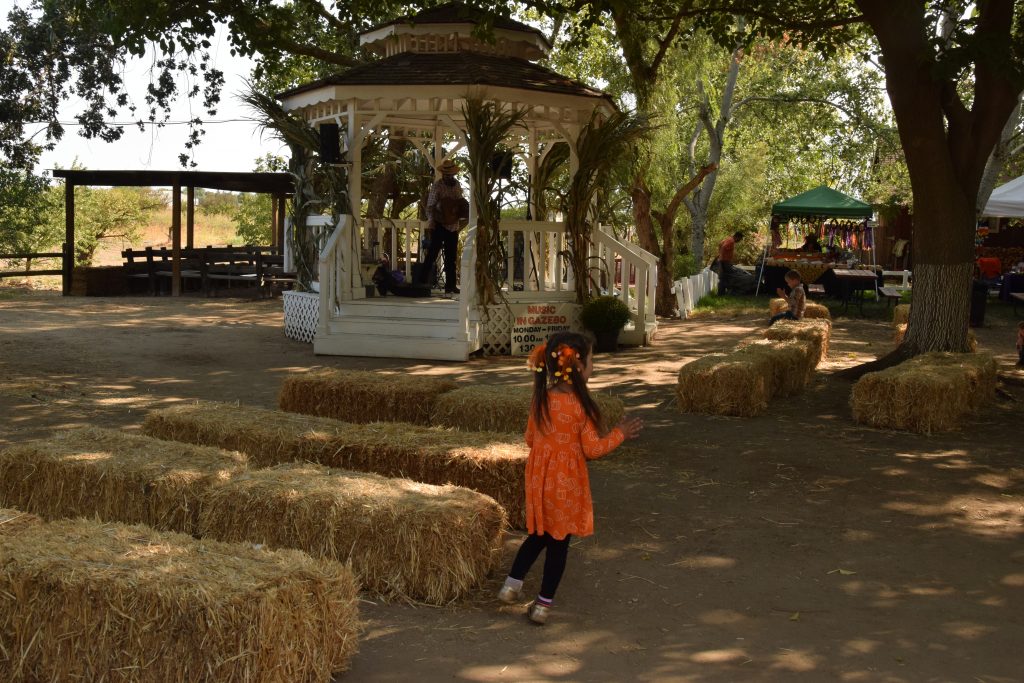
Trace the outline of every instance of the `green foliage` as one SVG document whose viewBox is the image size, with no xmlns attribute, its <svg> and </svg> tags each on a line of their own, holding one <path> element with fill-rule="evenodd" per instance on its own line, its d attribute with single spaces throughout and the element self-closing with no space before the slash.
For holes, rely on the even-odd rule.
<svg viewBox="0 0 1024 683">
<path fill-rule="evenodd" d="M 701 268 L 694 258 L 692 254 L 676 254 L 673 260 L 672 269 L 672 279 L 677 280 L 691 276 L 700 272 Z"/>
<path fill-rule="evenodd" d="M 242 193 L 238 198 L 237 208 L 232 212 L 232 218 L 236 225 L 236 235 L 245 245 L 265 245 L 270 244 L 272 237 L 272 196 L 264 194 Z"/>
<path fill-rule="evenodd" d="M 612 296 L 600 296 L 594 298 L 583 305 L 580 311 L 580 318 L 584 327 L 596 333 L 616 331 L 621 331 L 630 319 L 630 312 L 626 304 L 616 297 Z"/>
<path fill-rule="evenodd" d="M 166 207 L 166 201 L 160 193 L 150 188 L 127 187 L 104 189 L 85 187 L 75 187 L 75 264 L 79 266 L 90 266 L 102 239 L 119 237 L 129 242 L 137 242 L 141 235 L 140 231 L 148 222 L 151 213 Z M 63 224 L 63 210 L 58 214 Z"/>
<path fill-rule="evenodd" d="M 0 252 L 13 253 L 38 253 L 58 248 L 63 238 L 62 207 L 63 196 L 61 192 L 50 187 L 48 178 L 30 173 L 4 165 L 0 165 Z M 57 219 L 59 213 L 61 220 Z"/>
<path fill-rule="evenodd" d="M 231 192 L 222 192 L 207 190 L 200 188 L 196 188 L 195 192 L 196 206 L 199 213 L 207 216 L 232 215 L 237 209 L 239 205 L 239 198 L 238 194 Z"/>
</svg>

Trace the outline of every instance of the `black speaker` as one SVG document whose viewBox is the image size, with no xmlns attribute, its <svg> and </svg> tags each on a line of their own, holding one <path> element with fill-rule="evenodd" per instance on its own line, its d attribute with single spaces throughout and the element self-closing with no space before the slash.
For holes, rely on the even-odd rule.
<svg viewBox="0 0 1024 683">
<path fill-rule="evenodd" d="M 320 149 L 319 151 L 321 159 L 324 163 L 335 164 L 341 162 L 340 140 L 339 125 L 336 123 L 324 123 L 319 126 Z"/>
<path fill-rule="evenodd" d="M 513 156 L 511 152 L 496 152 L 491 158 L 489 164 L 490 169 L 496 178 L 500 178 L 506 180 L 511 180 L 513 167 Z"/>
</svg>

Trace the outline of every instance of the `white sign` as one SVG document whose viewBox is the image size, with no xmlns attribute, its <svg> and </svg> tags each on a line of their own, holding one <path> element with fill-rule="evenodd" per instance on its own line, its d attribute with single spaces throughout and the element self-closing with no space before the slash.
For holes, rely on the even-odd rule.
<svg viewBox="0 0 1024 683">
<path fill-rule="evenodd" d="M 544 343 L 551 334 L 562 331 L 570 331 L 572 323 L 572 317 L 576 303 L 534 303 L 530 304 L 512 304 L 511 309 L 513 316 L 511 336 L 511 355 L 528 355 L 536 345 Z"/>
</svg>

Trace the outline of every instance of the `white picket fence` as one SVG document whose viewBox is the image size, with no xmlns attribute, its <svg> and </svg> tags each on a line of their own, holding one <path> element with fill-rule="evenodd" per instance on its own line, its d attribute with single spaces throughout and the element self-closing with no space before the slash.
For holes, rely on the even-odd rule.
<svg viewBox="0 0 1024 683">
<path fill-rule="evenodd" d="M 701 298 L 710 293 L 717 291 L 719 276 L 706 267 L 701 273 L 675 281 L 672 290 L 677 298 L 680 316 L 686 318 L 696 307 Z"/>
</svg>

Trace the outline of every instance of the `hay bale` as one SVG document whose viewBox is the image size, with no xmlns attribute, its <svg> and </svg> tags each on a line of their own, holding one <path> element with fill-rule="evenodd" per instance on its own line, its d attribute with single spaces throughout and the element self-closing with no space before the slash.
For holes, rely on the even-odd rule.
<svg viewBox="0 0 1024 683">
<path fill-rule="evenodd" d="M 437 396 L 457 388 L 455 382 L 441 378 L 349 370 L 328 370 L 286 377 L 279 395 L 280 410 L 358 423 L 386 421 L 393 422 L 397 421 L 430 425 L 433 406 Z"/>
<path fill-rule="evenodd" d="M 812 377 L 816 366 L 816 350 L 813 343 L 805 340 L 791 340 L 782 342 L 766 340 L 758 340 L 740 345 L 737 349 L 738 353 L 764 356 L 773 367 L 773 379 L 771 385 L 771 396 L 791 396 L 802 392 Z"/>
<path fill-rule="evenodd" d="M 966 417 L 995 395 L 996 361 L 988 354 L 962 354 L 928 353 L 882 371 L 866 374 L 854 385 L 851 398 L 854 421 L 875 427 L 905 430 L 925 434 L 954 430 L 961 427 Z"/>
<path fill-rule="evenodd" d="M 462 432 L 397 423 L 351 424 L 328 419 L 238 405 L 204 402 L 152 411 L 144 422 L 143 431 L 152 436 L 240 451 L 248 455 L 253 466 L 263 467 L 296 461 L 310 461 L 337 468 L 408 478 L 425 483 L 441 485 L 450 483 L 483 493 L 497 500 L 507 511 L 512 524 L 520 528 L 525 525 L 525 467 L 529 452 L 521 434 L 503 434 L 487 432 Z"/>
<path fill-rule="evenodd" d="M 809 341 L 814 345 L 816 359 L 815 366 L 827 356 L 831 327 L 831 321 L 822 319 L 805 319 L 797 321 L 783 320 L 777 322 L 765 331 L 765 338 L 774 341 L 800 340 Z"/>
<path fill-rule="evenodd" d="M 404 479 L 390 479 L 371 474 L 337 470 L 310 464 L 291 464 L 253 472 L 234 478 L 210 491 L 203 508 L 200 522 L 203 535 L 227 541 L 248 541 L 303 550 L 313 555 L 351 563 L 364 588 L 380 594 L 439 604 L 451 602 L 481 584 L 500 557 L 506 514 L 493 499 L 462 487 L 429 485 Z"/>
<path fill-rule="evenodd" d="M 678 407 L 682 412 L 749 417 L 763 413 L 767 408 L 775 387 L 775 366 L 766 355 L 753 353 L 749 354 L 735 351 L 728 354 L 712 354 L 687 363 L 680 369 L 676 391 Z"/>
<path fill-rule="evenodd" d="M 907 324 L 909 322 L 910 312 L 910 304 L 899 304 L 894 307 L 893 312 L 893 325 L 897 327 Z"/>
<path fill-rule="evenodd" d="M 898 346 L 902 343 L 907 331 L 908 324 L 904 322 L 895 325 L 892 340 L 894 345 Z"/>
<path fill-rule="evenodd" d="M 475 385 L 460 388 L 444 393 L 437 398 L 432 415 L 435 424 L 460 430 L 524 433 L 532 403 L 532 387 L 514 387 L 487 385 Z M 601 411 L 605 426 L 608 430 L 618 424 L 625 412 L 624 403 L 616 397 L 598 392 L 591 392 Z"/>
<path fill-rule="evenodd" d="M 902 323 L 895 326 L 892 340 L 894 345 L 898 346 L 902 343 L 908 328 L 908 323 Z M 973 353 L 977 352 L 978 346 L 977 338 L 973 330 L 968 330 L 968 348 L 969 352 Z"/>
<path fill-rule="evenodd" d="M 184 535 L 155 531 L 146 527 L 73 520 L 42 524 L 15 535 L 0 536 L 0 679 L 13 682 L 50 681 L 219 681 L 282 683 L 296 681 L 330 681 L 332 673 L 345 669 L 358 644 L 357 584 L 349 567 L 313 558 L 297 551 L 261 551 L 248 546 L 196 540 Z"/>
<path fill-rule="evenodd" d="M 245 469 L 247 459 L 240 454 L 156 439 L 113 430 L 89 428 L 66 432 L 47 439 L 11 446 L 0 452 L 0 502 L 51 519 L 70 517 L 98 517 L 107 521 L 146 524 L 155 528 L 194 534 L 202 495 L 209 486 Z"/>
<path fill-rule="evenodd" d="M 804 319 L 825 319 L 831 321 L 831 315 L 829 310 L 826 306 L 813 302 L 808 301 L 805 308 Z M 786 299 L 782 298 L 772 298 L 769 304 L 770 316 L 774 316 L 788 309 L 788 303 Z"/>
<path fill-rule="evenodd" d="M 35 515 L 14 509 L 6 508 L 0 508 L 0 535 L 11 535 L 16 534 L 42 523 L 42 519 Z"/>
</svg>

